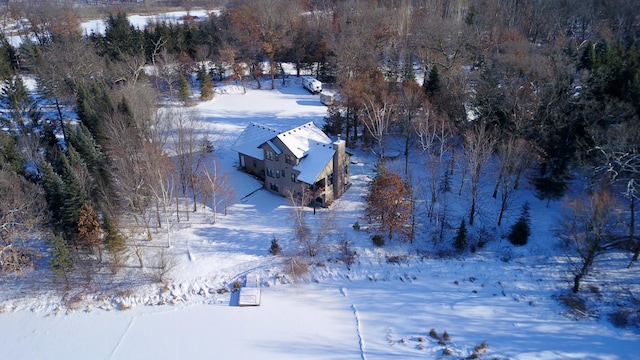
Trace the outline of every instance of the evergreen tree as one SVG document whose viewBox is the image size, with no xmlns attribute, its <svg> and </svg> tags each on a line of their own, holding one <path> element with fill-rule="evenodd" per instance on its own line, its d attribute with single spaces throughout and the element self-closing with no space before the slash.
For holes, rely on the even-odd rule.
<svg viewBox="0 0 640 360">
<path fill-rule="evenodd" d="M 428 77 L 424 80 L 423 85 L 424 91 L 427 96 L 431 96 L 440 89 L 440 80 L 438 71 L 436 66 L 433 66 L 429 72 Z"/>
<path fill-rule="evenodd" d="M 9 43 L 2 32 L 0 32 L 0 82 L 10 78 L 14 75 L 16 67 L 16 55 L 14 49 Z"/>
<path fill-rule="evenodd" d="M 467 233 L 466 224 L 464 218 L 463 218 L 457 231 L 453 244 L 454 248 L 460 252 L 462 252 L 466 249 L 467 245 Z"/>
<path fill-rule="evenodd" d="M 81 123 L 96 137 L 98 137 L 101 122 L 94 105 L 94 100 L 95 98 L 84 85 L 80 85 L 77 90 L 76 99 L 76 113 Z"/>
<path fill-rule="evenodd" d="M 105 235 L 105 245 L 107 250 L 113 258 L 113 272 L 116 273 L 120 265 L 120 255 L 125 249 L 126 244 L 126 240 L 119 230 L 117 224 L 106 215 L 103 223 Z"/>
<path fill-rule="evenodd" d="M 14 172 L 22 174 L 24 173 L 25 165 L 25 160 L 17 147 L 15 138 L 3 131 L 0 131 L 0 163 L 2 167 L 8 167 Z"/>
<path fill-rule="evenodd" d="M 536 190 L 536 197 L 542 200 L 547 199 L 547 202 L 546 206 L 549 207 L 550 201 L 560 199 L 564 194 L 568 186 L 567 181 L 567 177 L 561 175 L 559 176 L 551 174 L 546 176 L 540 176 L 533 179 L 533 183 Z"/>
<path fill-rule="evenodd" d="M 513 245 L 520 246 L 526 245 L 531 232 L 530 228 L 530 224 L 529 203 L 525 202 L 523 206 L 521 214 L 517 222 L 513 225 L 509 234 L 508 235 L 509 240 Z"/>
<path fill-rule="evenodd" d="M 106 158 L 100 146 L 95 140 L 88 129 L 81 124 L 77 126 L 68 128 L 67 138 L 70 145 L 70 148 L 76 150 L 92 176 L 95 178 L 102 178 L 107 181 L 108 176 L 105 172 L 106 162 Z"/>
<path fill-rule="evenodd" d="M 45 193 L 45 198 L 47 202 L 51 224 L 55 232 L 63 231 L 60 220 L 62 218 L 63 202 L 64 195 L 63 192 L 64 184 L 59 175 L 55 173 L 51 165 L 43 160 L 41 160 L 40 167 L 42 176 L 41 183 Z"/>
<path fill-rule="evenodd" d="M 323 131 L 328 134 L 339 135 L 343 133 L 344 129 L 345 119 L 342 114 L 338 106 L 329 106 L 327 110 L 327 116 L 324 117 L 325 122 L 323 126 Z"/>
<path fill-rule="evenodd" d="M 582 69 L 591 70 L 595 67 L 596 63 L 596 55 L 595 46 L 593 42 L 589 40 L 585 47 L 580 60 L 579 68 Z"/>
<path fill-rule="evenodd" d="M 189 102 L 190 96 L 190 90 L 188 81 L 184 75 L 181 75 L 179 81 L 179 100 L 186 104 Z"/>
<path fill-rule="evenodd" d="M 27 123 L 24 121 L 29 118 L 34 102 L 20 76 L 12 78 L 8 83 L 8 86 L 4 87 L 2 91 L 2 97 L 6 98 L 8 108 L 11 119 L 3 119 L 4 125 L 16 133 L 25 133 Z"/>
<path fill-rule="evenodd" d="M 106 26 L 104 36 L 96 38 L 99 47 L 102 53 L 107 55 L 111 60 L 121 60 L 126 56 L 144 56 L 144 47 L 142 31 L 135 28 L 128 20 L 126 13 L 119 11 L 116 15 L 111 14 L 106 20 Z"/>
<path fill-rule="evenodd" d="M 271 253 L 274 257 L 275 256 L 279 255 L 282 249 L 276 238 L 275 237 L 271 240 L 271 244 L 269 249 L 270 255 Z"/>
<path fill-rule="evenodd" d="M 74 239 L 77 231 L 79 216 L 82 208 L 87 199 L 87 196 L 79 180 L 68 164 L 66 169 L 62 176 L 64 186 L 62 190 L 63 198 L 62 202 L 63 208 L 61 221 L 63 230 L 68 238 Z"/>
<path fill-rule="evenodd" d="M 68 245 L 66 240 L 60 235 L 53 235 L 52 240 L 53 253 L 49 263 L 49 265 L 53 271 L 58 277 L 63 276 L 68 288 L 69 284 L 67 273 L 73 266 L 73 261 L 71 251 Z"/>
<path fill-rule="evenodd" d="M 199 70 L 199 76 L 201 84 L 201 99 L 207 101 L 205 100 L 210 100 L 214 97 L 213 90 L 213 85 L 212 81 L 211 76 L 204 66 Z"/>
</svg>

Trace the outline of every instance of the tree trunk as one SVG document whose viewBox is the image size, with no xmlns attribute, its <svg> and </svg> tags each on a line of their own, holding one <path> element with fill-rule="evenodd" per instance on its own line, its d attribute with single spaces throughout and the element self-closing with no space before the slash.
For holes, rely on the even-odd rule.
<svg viewBox="0 0 640 360">
<path fill-rule="evenodd" d="M 55 102 L 55 103 L 58 114 L 59 121 L 61 129 L 65 143 L 68 143 L 68 141 L 64 123 L 61 108 L 58 100 L 56 97 Z"/>
<path fill-rule="evenodd" d="M 636 244 L 633 247 L 633 255 L 632 259 L 627 268 L 629 268 L 633 262 L 637 261 L 640 255 L 640 240 L 635 239 L 635 199 L 632 193 L 631 195 L 630 200 L 630 219 L 629 240 L 630 244 Z"/>
<path fill-rule="evenodd" d="M 469 221 L 469 225 L 473 225 L 475 216 L 476 202 L 476 196 L 472 196 L 471 213 L 470 211 Z"/>
</svg>

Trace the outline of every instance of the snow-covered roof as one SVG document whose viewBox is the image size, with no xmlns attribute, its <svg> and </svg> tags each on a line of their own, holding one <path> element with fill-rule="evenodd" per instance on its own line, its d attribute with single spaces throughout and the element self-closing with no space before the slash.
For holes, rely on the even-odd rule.
<svg viewBox="0 0 640 360">
<path fill-rule="evenodd" d="M 335 153 L 332 141 L 325 133 L 312 122 L 310 122 L 286 131 L 280 132 L 252 122 L 242 133 L 233 145 L 232 150 L 248 155 L 260 160 L 264 160 L 264 154 L 261 146 L 266 143 L 279 155 L 283 150 L 274 143 L 273 139 L 277 138 L 301 161 L 293 168 L 299 171 L 298 180 L 309 184 L 313 184 Z"/>
<path fill-rule="evenodd" d="M 236 140 L 231 149 L 236 152 L 250 156 L 260 160 L 264 160 L 264 154 L 260 146 L 266 142 L 274 138 L 278 135 L 278 131 L 256 123 L 251 123 L 240 135 Z"/>
<path fill-rule="evenodd" d="M 281 133 L 276 137 L 299 159 L 304 157 L 308 152 L 314 143 L 331 144 L 332 142 L 330 138 L 319 128 L 312 122 L 311 122 Z"/>
<path fill-rule="evenodd" d="M 266 142 L 274 151 L 277 154 L 281 154 L 282 152 L 282 150 L 276 145 L 271 141 L 270 140 Z"/>
<path fill-rule="evenodd" d="M 308 184 L 313 184 L 317 179 L 328 163 L 332 158 L 335 152 L 331 144 L 314 143 L 309 150 L 306 157 L 301 160 L 298 165 L 292 167 L 300 172 L 297 178 L 297 180 L 304 182 Z"/>
</svg>

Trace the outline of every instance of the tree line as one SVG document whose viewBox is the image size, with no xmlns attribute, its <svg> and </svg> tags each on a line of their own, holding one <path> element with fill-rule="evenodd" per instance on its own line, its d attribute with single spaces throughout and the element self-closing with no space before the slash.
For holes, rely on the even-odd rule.
<svg viewBox="0 0 640 360">
<path fill-rule="evenodd" d="M 379 181 L 395 191 L 380 194 L 398 196 L 402 217 L 397 210 L 371 206 L 367 215 L 387 237 L 415 238 L 415 224 L 436 224 L 431 235 L 435 244 L 444 241 L 452 220 L 448 197 L 465 192 L 470 198 L 464 221 L 472 227 L 476 222 L 483 195 L 480 185 L 491 167 L 495 182 L 490 196 L 500 203 L 495 225 L 501 226 L 517 191 L 526 181 L 534 186 L 540 198 L 549 201 L 580 192 L 587 203 L 597 194 L 610 194 L 624 218 L 616 230 L 613 246 L 631 250 L 634 261 L 640 253 L 635 216 L 637 189 L 640 99 L 640 56 L 637 49 L 638 12 L 633 1 L 460 0 L 316 1 L 255 0 L 230 2 L 219 14 L 200 19 L 188 15 L 181 24 L 157 20 L 140 29 L 130 24 L 124 11 L 108 14 L 104 33 L 79 33 L 80 19 L 72 7 L 12 6 L 10 16 L 29 21 L 22 44 L 14 49 L 3 36 L 0 48 L 0 77 L 5 80 L 2 142 L 3 174 L 18 179 L 24 203 L 35 193 L 46 213 L 27 210 L 20 221 L 9 220 L 16 212 L 2 216 L 4 223 L 39 224 L 63 239 L 73 251 L 91 253 L 106 249 L 116 262 L 125 245 L 119 222 L 128 214 L 151 236 L 151 228 L 170 221 L 168 206 L 178 206 L 178 196 L 190 197 L 194 210 L 199 193 L 219 197 L 226 185 L 223 174 L 201 167 L 209 139 L 199 138 L 193 113 L 157 112 L 157 104 L 165 100 L 194 102 L 190 89 L 196 82 L 203 100 L 212 98 L 212 80 L 244 83 L 249 76 L 261 87 L 275 87 L 276 81 L 286 81 L 282 63 L 293 63 L 298 74 L 311 74 L 335 88 L 342 98 L 328 110 L 324 131 L 343 135 L 350 146 L 361 146 L 377 153 L 382 165 L 388 154 L 388 137 L 402 138 L 404 167 L 394 175 L 381 165 Z M 30 97 L 17 74 L 36 74 L 39 98 Z M 411 153 L 420 154 L 424 162 L 418 171 L 408 166 Z M 423 189 L 402 188 L 415 176 L 423 176 Z M 377 184 L 374 180 L 369 204 L 381 203 Z M 176 145 L 175 162 L 162 148 L 168 141 Z M 9 245 L 19 227 L 9 226 L 11 234 L 2 238 Z M 71 121 L 65 111 L 71 105 L 78 121 Z M 150 64 L 156 69 L 152 75 L 143 70 Z M 461 182 L 453 184 L 454 171 Z"/>
</svg>

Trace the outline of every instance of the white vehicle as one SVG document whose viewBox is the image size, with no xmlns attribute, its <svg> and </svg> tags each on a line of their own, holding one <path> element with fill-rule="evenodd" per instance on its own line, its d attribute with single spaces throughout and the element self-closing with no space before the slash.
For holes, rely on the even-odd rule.
<svg viewBox="0 0 640 360">
<path fill-rule="evenodd" d="M 303 87 L 309 91 L 314 94 L 319 94 L 322 90 L 322 83 L 318 80 L 310 76 L 304 76 L 303 75 L 302 80 Z"/>
</svg>

